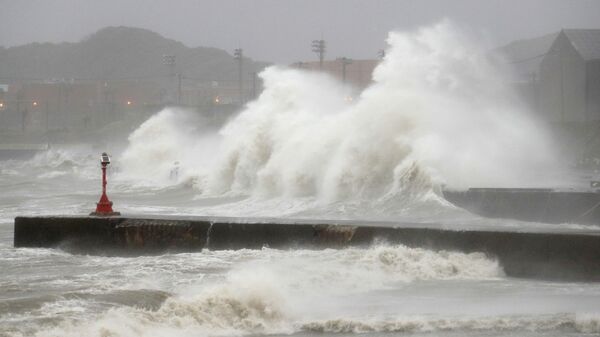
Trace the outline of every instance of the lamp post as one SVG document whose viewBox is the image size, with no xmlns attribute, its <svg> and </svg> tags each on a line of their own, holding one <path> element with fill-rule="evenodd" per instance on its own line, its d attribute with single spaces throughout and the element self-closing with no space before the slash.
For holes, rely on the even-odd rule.
<svg viewBox="0 0 600 337">
<path fill-rule="evenodd" d="M 90 215 L 97 216 L 109 216 L 120 215 L 120 212 L 114 212 L 112 208 L 113 203 L 108 198 L 106 192 L 106 187 L 107 183 L 106 176 L 106 168 L 110 162 L 110 158 L 106 152 L 101 154 L 102 176 L 102 194 L 100 199 L 97 205 L 95 212 L 90 213 Z"/>
</svg>

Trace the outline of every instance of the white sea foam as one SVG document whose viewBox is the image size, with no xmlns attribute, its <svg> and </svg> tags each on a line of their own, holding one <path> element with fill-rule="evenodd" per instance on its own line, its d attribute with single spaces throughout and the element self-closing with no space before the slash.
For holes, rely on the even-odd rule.
<svg viewBox="0 0 600 337">
<path fill-rule="evenodd" d="M 188 113 L 174 109 L 166 109 L 150 119 L 131 135 L 130 144 L 122 159 L 124 170 L 130 178 L 151 179 L 160 184 L 167 183 L 175 161 L 180 161 L 182 176 L 191 180 L 203 196 L 238 195 L 266 198 L 309 198 L 322 205 L 343 202 L 369 201 L 369 206 L 391 211 L 413 200 L 432 200 L 440 202 L 439 187 L 443 184 L 450 187 L 530 185 L 541 183 L 540 168 L 545 172 L 555 164 L 548 138 L 516 100 L 500 74 L 490 63 L 482 50 L 449 21 L 411 33 L 389 33 L 389 48 L 385 58 L 374 71 L 372 84 L 350 102 L 345 98 L 351 93 L 350 89 L 323 74 L 282 67 L 270 67 L 260 74 L 266 88 L 257 100 L 249 103 L 241 113 L 217 133 L 197 128 L 201 124 Z"/>
</svg>

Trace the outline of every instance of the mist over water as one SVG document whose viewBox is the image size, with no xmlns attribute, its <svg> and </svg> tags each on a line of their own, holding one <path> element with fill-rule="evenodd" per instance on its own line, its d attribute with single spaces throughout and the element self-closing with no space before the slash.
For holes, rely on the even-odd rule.
<svg viewBox="0 0 600 337">
<path fill-rule="evenodd" d="M 190 113 L 176 109 L 166 109 L 144 123 L 130 137 L 130 144 L 122 156 L 123 172 L 129 177 L 152 179 L 159 184 L 173 184 L 169 177 L 175 161 L 181 164 L 179 182 L 188 181 L 204 196 L 248 196 L 256 198 L 308 199 L 320 205 L 342 202 L 365 202 L 383 208 L 404 204 L 408 201 L 437 200 L 441 186 L 449 188 L 525 186 L 538 186 L 546 183 L 544 173 L 558 166 L 549 138 L 512 93 L 506 81 L 490 62 L 484 51 L 448 21 L 410 33 L 389 33 L 386 57 L 375 69 L 372 84 L 360 93 L 323 74 L 282 67 L 270 67 L 260 74 L 266 88 L 257 100 L 249 103 L 241 113 L 218 131 L 199 128 Z"/>
</svg>

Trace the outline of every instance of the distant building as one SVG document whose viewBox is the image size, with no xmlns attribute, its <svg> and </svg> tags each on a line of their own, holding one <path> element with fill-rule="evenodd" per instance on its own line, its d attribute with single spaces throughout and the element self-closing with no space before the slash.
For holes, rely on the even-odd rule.
<svg viewBox="0 0 600 337">
<path fill-rule="evenodd" d="M 557 33 L 531 39 L 517 41 L 496 50 L 505 56 L 503 61 L 511 66 L 509 80 L 521 95 L 524 101 L 528 103 L 539 115 L 552 122 L 565 123 L 579 123 L 591 121 L 600 121 L 600 29 L 564 29 Z"/>
<path fill-rule="evenodd" d="M 565 29 L 560 32 L 556 38 L 540 64 L 539 87 L 539 108 L 550 120 L 564 122 L 577 122 L 600 121 L 600 29 L 589 30 L 577 29 Z"/>
<path fill-rule="evenodd" d="M 344 60 L 331 60 L 329 61 L 323 61 L 322 70 L 318 61 L 312 62 L 298 62 L 293 64 L 292 66 L 300 69 L 321 70 L 327 73 L 341 81 L 353 86 L 357 89 L 362 90 L 371 84 L 372 80 L 372 73 L 380 61 L 378 60 L 347 60 L 344 71 Z"/>
<path fill-rule="evenodd" d="M 79 80 L 48 80 L 7 85 L 0 85 L 0 132 L 7 131 L 23 133 L 39 133 L 60 131 L 83 130 L 104 126 L 117 121 L 128 121 L 133 122 L 145 118 L 166 106 L 173 105 L 183 106 L 200 111 L 217 113 L 221 111 L 229 111 L 239 107 L 239 93 L 237 81 L 184 81 L 179 91 L 176 80 L 168 86 L 154 81 L 132 80 Z M 248 98 L 252 98 L 252 83 L 246 91 Z"/>
<path fill-rule="evenodd" d="M 17 130 L 24 132 L 59 131 L 78 129 L 87 129 L 91 127 L 103 126 L 114 121 L 126 119 L 127 115 L 136 114 L 153 109 L 162 104 L 161 88 L 152 82 L 130 81 L 104 82 L 88 81 L 78 82 L 65 80 L 61 81 L 35 82 L 10 85 L 6 93 L 0 94 L 0 112 L 0 129 Z"/>
</svg>

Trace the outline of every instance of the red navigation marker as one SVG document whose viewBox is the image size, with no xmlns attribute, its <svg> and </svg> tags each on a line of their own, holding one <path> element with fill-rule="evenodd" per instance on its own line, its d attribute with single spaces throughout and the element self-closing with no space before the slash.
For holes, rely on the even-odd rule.
<svg viewBox="0 0 600 337">
<path fill-rule="evenodd" d="M 120 215 L 120 212 L 114 212 L 112 208 L 113 203 L 108 198 L 106 192 L 106 187 L 107 183 L 106 176 L 106 169 L 108 164 L 110 164 L 110 158 L 107 153 L 103 152 L 101 156 L 102 174 L 102 194 L 100 199 L 98 203 L 97 202 L 97 207 L 95 212 L 90 213 L 90 215 L 99 216 L 109 216 Z"/>
</svg>

